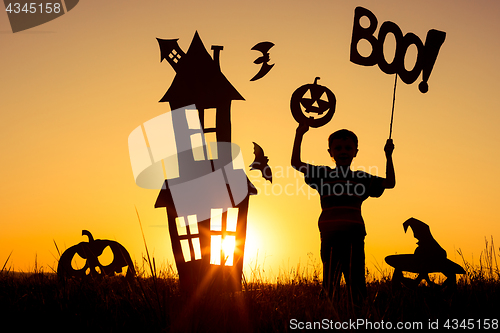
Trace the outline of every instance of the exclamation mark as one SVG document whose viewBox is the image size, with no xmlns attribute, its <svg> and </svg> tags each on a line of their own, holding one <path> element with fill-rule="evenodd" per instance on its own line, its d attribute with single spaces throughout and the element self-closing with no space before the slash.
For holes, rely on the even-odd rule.
<svg viewBox="0 0 500 333">
<path fill-rule="evenodd" d="M 444 42 L 446 37 L 446 33 L 442 31 L 432 29 L 428 31 L 426 38 L 424 52 L 424 58 L 422 66 L 422 81 L 419 85 L 419 89 L 422 93 L 426 93 L 428 90 L 428 86 L 427 82 L 431 73 L 439 52 L 441 46 Z"/>
</svg>

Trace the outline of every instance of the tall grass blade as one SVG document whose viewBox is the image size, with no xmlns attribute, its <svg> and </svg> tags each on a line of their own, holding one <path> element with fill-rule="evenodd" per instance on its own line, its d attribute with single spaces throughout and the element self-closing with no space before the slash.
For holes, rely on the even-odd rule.
<svg viewBox="0 0 500 333">
<path fill-rule="evenodd" d="M 59 256 L 60 259 L 61 255 L 61 254 L 58 247 L 56 242 L 54 238 L 53 241 L 56 248 L 57 252 Z"/>
<path fill-rule="evenodd" d="M 156 266 L 154 257 L 152 261 L 148 250 L 147 244 L 143 230 L 141 220 L 136 207 L 135 208 L 139 223 L 146 251 L 147 258 L 148 264 L 150 267 L 150 269 L 152 276 L 153 283 L 156 299 L 158 306 L 158 310 L 160 313 L 160 318 L 164 319 L 161 310 L 162 309 L 158 288 L 157 275 Z"/>
<path fill-rule="evenodd" d="M 12 250 L 5 262 L 1 270 L 0 271 L 1 272 L 3 272 L 7 264 L 7 263 L 9 260 L 13 252 Z"/>
</svg>

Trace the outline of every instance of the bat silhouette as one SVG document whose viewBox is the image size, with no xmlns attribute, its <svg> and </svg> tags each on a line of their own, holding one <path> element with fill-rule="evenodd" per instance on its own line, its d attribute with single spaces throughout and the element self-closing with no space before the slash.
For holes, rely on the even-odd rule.
<svg viewBox="0 0 500 333">
<path fill-rule="evenodd" d="M 255 158 L 251 165 L 250 166 L 251 170 L 260 170 L 264 179 L 269 180 L 272 184 L 272 171 L 269 165 L 268 164 L 269 159 L 268 157 L 264 155 L 264 151 L 263 150 L 257 143 L 253 142 L 254 146 L 254 150 Z"/>
<path fill-rule="evenodd" d="M 269 52 L 268 54 L 269 49 L 273 47 L 274 43 L 265 41 L 267 42 L 261 42 L 252 47 L 252 50 L 256 50 L 262 52 L 263 55 L 255 60 L 254 63 L 257 64 L 263 63 L 259 71 L 250 81 L 254 81 L 259 79 L 266 75 L 271 69 L 274 65 L 275 64 L 269 65 L 268 62 L 270 61 Z"/>
</svg>

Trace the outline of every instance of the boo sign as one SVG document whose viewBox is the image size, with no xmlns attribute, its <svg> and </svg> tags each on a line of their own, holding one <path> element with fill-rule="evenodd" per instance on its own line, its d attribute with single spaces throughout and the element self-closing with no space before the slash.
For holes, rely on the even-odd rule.
<svg viewBox="0 0 500 333">
<path fill-rule="evenodd" d="M 399 27 L 395 23 L 388 21 L 384 22 L 380 27 L 377 38 L 374 34 L 377 28 L 378 22 L 376 16 L 368 9 L 361 7 L 357 7 L 355 11 L 352 37 L 350 51 L 350 61 L 356 64 L 366 66 L 372 66 L 377 64 L 382 71 L 387 74 L 397 74 L 405 84 L 413 84 L 422 72 L 422 80 L 419 85 L 419 90 L 423 93 L 428 92 L 428 86 L 427 82 L 431 73 L 441 46 L 444 42 L 446 37 L 446 33 L 442 31 L 432 29 L 428 31 L 424 45 L 419 37 L 410 32 L 404 35 Z M 392 34 L 396 42 L 396 48 L 394 58 L 391 63 L 388 63 L 384 55 L 384 43 L 388 34 Z M 415 45 L 417 49 L 417 57 L 414 66 L 411 70 L 407 70 L 404 63 L 405 57 L 408 49 L 411 45 Z M 370 43 L 372 50 L 369 56 L 362 56 L 359 52 L 357 47 L 360 40 L 365 40 Z M 363 27 L 360 22 L 363 17 L 367 17 L 369 21 L 368 27 Z"/>
</svg>

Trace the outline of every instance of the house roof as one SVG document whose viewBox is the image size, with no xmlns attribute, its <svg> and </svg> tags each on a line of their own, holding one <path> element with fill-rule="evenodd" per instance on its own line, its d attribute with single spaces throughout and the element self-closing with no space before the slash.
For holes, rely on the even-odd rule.
<svg viewBox="0 0 500 333">
<path fill-rule="evenodd" d="M 196 104 L 202 107 L 216 107 L 222 102 L 226 102 L 229 100 L 244 100 L 244 99 L 221 72 L 219 64 L 214 61 L 206 49 L 197 32 L 196 32 L 189 48 L 185 55 L 180 59 L 176 71 L 176 75 L 171 85 L 163 97 L 159 102 L 169 102 L 184 105 Z"/>
</svg>

